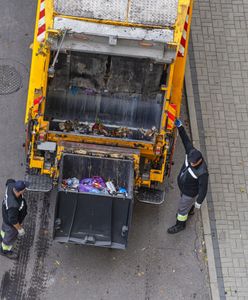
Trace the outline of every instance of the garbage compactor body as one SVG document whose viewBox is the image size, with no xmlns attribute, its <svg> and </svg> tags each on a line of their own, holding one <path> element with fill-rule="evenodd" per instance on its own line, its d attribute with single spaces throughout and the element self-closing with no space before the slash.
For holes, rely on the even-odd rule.
<svg viewBox="0 0 248 300">
<path fill-rule="evenodd" d="M 134 200 L 157 205 L 163 203 L 165 196 L 164 184 L 171 171 L 176 134 L 174 122 L 180 111 L 193 2 L 192 0 L 165 0 L 161 1 L 139 0 L 113 0 L 109 1 L 97 0 L 86 1 L 78 0 L 38 0 L 31 69 L 25 120 L 26 127 L 27 178 L 31 183 L 30 190 L 47 192 L 54 188 L 57 192 L 56 201 L 54 236 L 56 241 L 117 248 L 126 248 L 132 213 Z M 86 178 L 100 175 L 105 181 L 112 180 L 115 184 L 127 190 L 127 195 L 86 192 L 65 189 L 62 181 L 71 177 Z"/>
</svg>

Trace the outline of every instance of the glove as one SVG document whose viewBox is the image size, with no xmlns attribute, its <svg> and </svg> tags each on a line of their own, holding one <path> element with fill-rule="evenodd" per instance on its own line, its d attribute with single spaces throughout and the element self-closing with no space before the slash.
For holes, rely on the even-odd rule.
<svg viewBox="0 0 248 300">
<path fill-rule="evenodd" d="M 176 119 L 174 124 L 176 124 L 174 125 L 178 128 L 182 126 L 183 126 L 182 121 L 180 119 Z"/>
<path fill-rule="evenodd" d="M 201 208 L 201 204 L 200 204 L 196 202 L 195 203 L 195 207 L 196 209 L 200 209 Z"/>
<path fill-rule="evenodd" d="M 18 230 L 18 235 L 21 237 L 25 235 L 25 231 L 24 228 L 22 228 Z"/>
</svg>

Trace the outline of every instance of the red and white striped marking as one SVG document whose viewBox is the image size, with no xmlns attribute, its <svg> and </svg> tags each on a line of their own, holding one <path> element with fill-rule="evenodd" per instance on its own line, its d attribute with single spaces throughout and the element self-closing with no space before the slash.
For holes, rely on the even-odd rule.
<svg viewBox="0 0 248 300">
<path fill-rule="evenodd" d="M 38 42 L 43 42 L 45 39 L 46 26 L 45 11 L 45 0 L 41 0 L 40 5 L 40 11 L 39 16 L 38 29 L 37 38 Z"/>
<path fill-rule="evenodd" d="M 189 20 L 189 16 L 190 8 L 188 8 L 187 14 L 184 26 L 184 28 L 180 44 L 178 53 L 178 57 L 184 57 L 185 50 L 186 44 L 187 35 L 189 24 L 188 25 Z"/>
<path fill-rule="evenodd" d="M 167 111 L 167 115 L 168 119 L 167 124 L 167 129 L 168 129 L 172 130 L 174 127 L 174 123 L 176 119 L 176 108 L 177 108 L 176 104 L 169 104 Z"/>
<path fill-rule="evenodd" d="M 34 106 L 37 105 L 38 105 L 42 102 L 43 98 L 43 96 L 39 96 L 38 98 L 34 99 Z"/>
<path fill-rule="evenodd" d="M 39 106 L 42 102 L 43 100 L 43 96 L 38 96 L 40 97 L 35 98 L 33 104 L 33 113 L 36 115 L 37 114 L 39 110 Z"/>
</svg>

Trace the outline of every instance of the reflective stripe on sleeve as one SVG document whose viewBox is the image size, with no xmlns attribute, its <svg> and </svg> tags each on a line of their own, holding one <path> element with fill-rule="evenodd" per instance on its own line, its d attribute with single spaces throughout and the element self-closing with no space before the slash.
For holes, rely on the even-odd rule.
<svg viewBox="0 0 248 300">
<path fill-rule="evenodd" d="M 8 211 L 8 201 L 7 203 L 8 195 L 8 187 L 6 187 L 4 201 L 5 206 Z"/>
<path fill-rule="evenodd" d="M 24 206 L 24 201 L 22 201 L 20 206 L 19 211 L 21 211 Z"/>
<path fill-rule="evenodd" d="M 193 178 L 197 179 L 197 177 L 194 173 L 191 168 L 188 168 L 189 173 L 190 173 Z"/>
<path fill-rule="evenodd" d="M 198 178 L 194 173 L 192 169 L 191 168 L 188 168 L 188 170 L 192 177 L 196 179 Z M 189 167 L 188 158 L 188 157 L 186 154 L 185 161 L 185 166 L 188 167 Z"/>
<path fill-rule="evenodd" d="M 188 158 L 186 154 L 185 161 L 185 166 L 188 167 L 189 166 L 188 162 Z"/>
</svg>

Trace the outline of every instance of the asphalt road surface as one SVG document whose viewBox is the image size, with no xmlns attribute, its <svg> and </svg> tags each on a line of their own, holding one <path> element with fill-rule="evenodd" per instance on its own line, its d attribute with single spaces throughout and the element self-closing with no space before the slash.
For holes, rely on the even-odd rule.
<svg viewBox="0 0 248 300">
<path fill-rule="evenodd" d="M 19 260 L 14 263 L 0 256 L 1 299 L 13 300 L 18 299 L 42 299 L 47 300 L 60 299 L 89 300 L 128 299 L 132 300 L 187 299 L 209 299 L 209 287 L 200 214 L 196 213 L 189 221 L 186 230 L 176 235 L 171 236 L 166 233 L 167 228 L 174 223 L 179 193 L 176 183 L 176 176 L 184 157 L 182 145 L 178 139 L 172 174 L 167 185 L 166 201 L 160 206 L 153 206 L 139 203 L 135 204 L 133 220 L 128 249 L 123 251 L 73 245 L 58 244 L 52 241 L 52 221 L 51 214 L 54 202 L 52 193 L 48 195 L 31 193 L 28 195 L 29 213 L 25 223 L 26 235 L 18 241 L 16 248 L 20 255 Z M 36 1 L 24 0 L 14 0 L 8 1 L 0 0 L 0 82 L 11 77 L 12 85 L 3 84 L 0 93 L 0 180 L 1 187 L 0 192 L 1 199 L 4 192 L 4 185 L 7 178 L 23 178 L 25 163 L 23 143 L 24 139 L 24 118 L 31 53 L 29 47 L 32 42 L 35 17 Z M 185 104 L 183 110 L 183 120 L 187 119 Z"/>
</svg>

